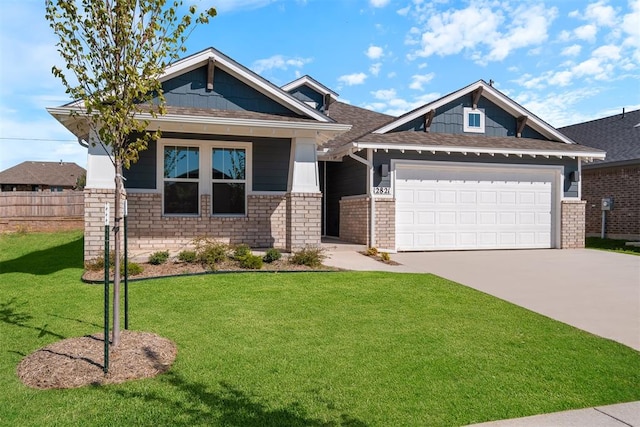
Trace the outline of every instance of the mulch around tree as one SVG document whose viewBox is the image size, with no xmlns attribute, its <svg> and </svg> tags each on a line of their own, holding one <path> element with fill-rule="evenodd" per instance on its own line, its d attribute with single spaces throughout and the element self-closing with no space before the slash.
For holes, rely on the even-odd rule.
<svg viewBox="0 0 640 427">
<path fill-rule="evenodd" d="M 75 388 L 91 385 L 115 384 L 131 380 L 154 377 L 168 370 L 176 359 L 177 347 L 172 341 L 152 333 L 122 330 L 120 345 L 116 348 L 111 347 L 109 355 L 109 369 L 106 375 L 103 370 L 104 356 L 104 340 L 102 332 L 92 335 L 61 340 L 38 350 L 24 358 L 17 367 L 17 375 L 26 386 L 39 389 L 58 389 Z"/>
</svg>

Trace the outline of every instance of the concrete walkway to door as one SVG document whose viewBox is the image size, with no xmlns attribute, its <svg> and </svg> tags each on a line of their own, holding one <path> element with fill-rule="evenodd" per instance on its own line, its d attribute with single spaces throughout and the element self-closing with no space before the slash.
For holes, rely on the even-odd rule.
<svg viewBox="0 0 640 427">
<path fill-rule="evenodd" d="M 640 256 L 586 249 L 562 250 L 514 250 L 394 253 L 391 258 L 401 264 L 396 266 L 386 265 L 359 254 L 353 246 L 332 245 L 327 245 L 329 257 L 324 264 L 352 270 L 375 270 L 399 272 L 432 273 L 473 288 L 597 335 L 614 340 L 640 351 Z"/>
</svg>

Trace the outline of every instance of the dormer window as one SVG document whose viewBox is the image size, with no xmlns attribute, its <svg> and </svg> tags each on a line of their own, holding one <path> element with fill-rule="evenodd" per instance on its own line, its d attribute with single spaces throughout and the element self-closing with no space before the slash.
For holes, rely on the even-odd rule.
<svg viewBox="0 0 640 427">
<path fill-rule="evenodd" d="M 480 109 L 475 109 L 468 107 L 464 107 L 464 112 L 463 131 L 473 133 L 485 133 L 485 117 L 484 110 Z"/>
</svg>

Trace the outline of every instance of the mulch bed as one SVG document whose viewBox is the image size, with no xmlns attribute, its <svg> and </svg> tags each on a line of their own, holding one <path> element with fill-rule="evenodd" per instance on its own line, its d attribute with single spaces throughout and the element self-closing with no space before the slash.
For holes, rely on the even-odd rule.
<svg viewBox="0 0 640 427">
<path fill-rule="evenodd" d="M 167 371 L 175 360 L 178 347 L 171 341 L 152 333 L 128 331 L 121 331 L 121 342 L 117 348 L 110 348 L 109 361 L 109 369 L 106 375 L 103 370 L 104 356 L 104 336 L 100 333 L 88 336 L 65 339 L 49 345 L 24 358 L 17 367 L 17 375 L 26 386 L 39 389 L 57 389 L 76 388 L 89 385 L 115 384 L 131 380 L 153 377 Z"/>
</svg>

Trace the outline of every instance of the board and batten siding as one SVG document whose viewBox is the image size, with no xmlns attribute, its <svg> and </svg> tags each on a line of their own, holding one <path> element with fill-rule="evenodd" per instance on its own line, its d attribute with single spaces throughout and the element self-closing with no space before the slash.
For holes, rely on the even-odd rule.
<svg viewBox="0 0 640 427">
<path fill-rule="evenodd" d="M 429 131 L 433 133 L 464 134 L 463 130 L 464 108 L 472 106 L 471 96 L 464 96 L 442 106 L 437 108 Z M 502 137 L 511 136 L 515 137 L 517 128 L 517 118 L 512 116 L 501 108 L 485 98 L 481 98 L 478 104 L 478 108 L 484 110 L 485 118 L 485 136 L 497 136 Z M 424 131 L 424 118 L 420 117 L 398 128 L 394 131 Z M 543 135 L 526 125 L 522 133 L 522 138 L 527 138 L 547 140 Z"/>
<path fill-rule="evenodd" d="M 203 66 L 171 79 L 162 83 L 162 87 L 167 105 L 176 107 L 210 109 L 238 111 L 249 111 L 297 117 L 293 112 L 219 68 L 215 68 L 213 90 L 207 90 L 207 66 Z"/>
<path fill-rule="evenodd" d="M 313 89 L 305 85 L 303 85 L 289 92 L 292 96 L 301 101 L 306 103 L 308 102 L 312 102 L 316 104 L 316 110 L 323 106 L 324 101 L 323 94 L 319 93 Z"/>
</svg>

